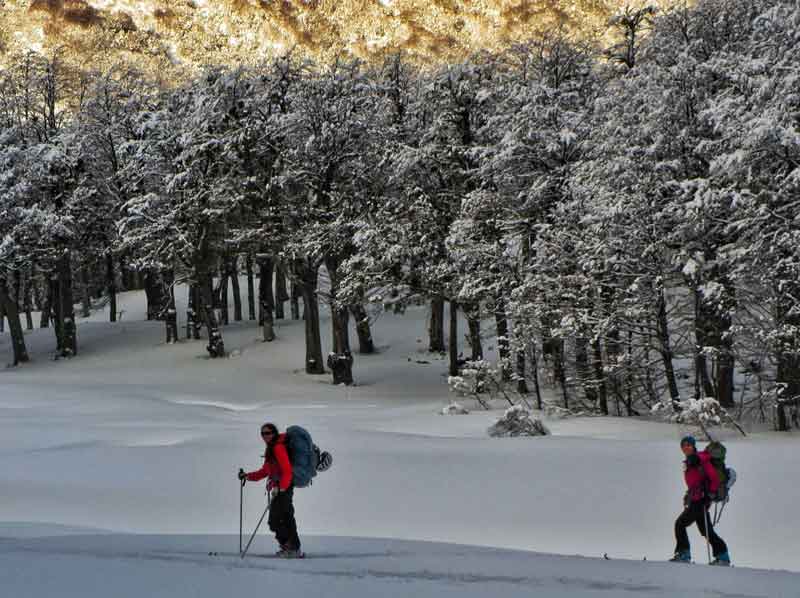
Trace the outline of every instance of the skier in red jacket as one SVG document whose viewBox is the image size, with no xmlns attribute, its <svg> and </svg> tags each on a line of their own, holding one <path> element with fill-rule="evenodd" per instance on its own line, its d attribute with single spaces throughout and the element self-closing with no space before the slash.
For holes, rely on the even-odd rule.
<svg viewBox="0 0 800 598">
<path fill-rule="evenodd" d="M 299 558 L 303 556 L 294 513 L 293 501 L 292 466 L 286 449 L 285 435 L 279 433 L 274 423 L 265 423 L 261 428 L 261 435 L 265 445 L 264 463 L 260 469 L 247 473 L 243 472 L 239 473 L 240 480 L 257 481 L 268 477 L 267 489 L 271 500 L 268 521 L 269 528 L 273 531 L 280 548 L 276 555 L 285 558 Z"/>
<path fill-rule="evenodd" d="M 730 566 L 730 560 L 726 544 L 715 532 L 709 518 L 708 511 L 710 504 L 709 496 L 716 492 L 720 483 L 719 477 L 711 462 L 710 456 L 706 451 L 698 452 L 696 448 L 696 440 L 691 436 L 686 436 L 681 441 L 681 449 L 686 458 L 684 462 L 685 469 L 684 476 L 688 490 L 684 498 L 684 510 L 675 521 L 676 550 L 672 562 L 692 562 L 687 528 L 695 523 L 702 536 L 706 537 L 712 546 L 714 558 L 711 565 Z"/>
</svg>

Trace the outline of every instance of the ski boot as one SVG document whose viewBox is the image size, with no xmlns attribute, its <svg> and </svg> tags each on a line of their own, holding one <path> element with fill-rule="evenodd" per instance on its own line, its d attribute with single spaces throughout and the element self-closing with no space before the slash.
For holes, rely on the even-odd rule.
<svg viewBox="0 0 800 598">
<path fill-rule="evenodd" d="M 719 566 L 730 567 L 731 565 L 730 558 L 728 552 L 724 552 L 717 556 L 709 565 L 715 566 Z"/>
<path fill-rule="evenodd" d="M 304 558 L 304 554 L 301 550 L 292 548 L 287 545 L 282 545 L 280 550 L 275 553 L 275 556 L 279 558 L 291 559 Z"/>
<path fill-rule="evenodd" d="M 670 562 L 685 563 L 691 563 L 691 555 L 689 551 L 681 551 L 675 553 L 671 559 L 669 559 Z"/>
</svg>

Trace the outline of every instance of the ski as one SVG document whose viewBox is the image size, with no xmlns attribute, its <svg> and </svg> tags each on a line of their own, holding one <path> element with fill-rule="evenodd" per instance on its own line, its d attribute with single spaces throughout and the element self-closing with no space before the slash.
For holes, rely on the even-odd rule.
<svg viewBox="0 0 800 598">
<path fill-rule="evenodd" d="M 306 553 L 302 552 L 296 556 L 290 557 L 281 556 L 276 554 L 247 554 L 248 557 L 265 559 L 288 560 L 298 560 L 307 558 Z M 229 552 L 211 551 L 206 554 L 211 557 L 237 557 L 242 558 L 240 553 Z"/>
<path fill-rule="evenodd" d="M 615 560 L 611 557 L 609 557 L 607 553 L 604 553 L 603 555 L 603 559 L 606 560 Z M 647 561 L 648 560 L 646 556 L 645 556 L 640 560 L 645 561 Z M 630 560 L 632 560 L 631 558 Z"/>
</svg>

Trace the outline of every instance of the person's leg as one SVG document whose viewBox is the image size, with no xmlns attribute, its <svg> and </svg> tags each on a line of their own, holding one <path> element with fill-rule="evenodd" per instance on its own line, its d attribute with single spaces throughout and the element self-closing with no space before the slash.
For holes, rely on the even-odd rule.
<svg viewBox="0 0 800 598">
<path fill-rule="evenodd" d="M 676 543 L 675 554 L 690 554 L 690 545 L 688 535 L 686 530 L 694 521 L 694 516 L 691 510 L 691 507 L 687 507 L 678 517 L 675 521 L 675 533 Z"/>
<path fill-rule="evenodd" d="M 287 536 L 287 540 L 289 547 L 298 551 L 300 550 L 301 544 L 298 533 L 293 503 L 293 487 L 290 487 L 284 494 L 287 500 L 285 512 L 285 528 Z"/>
<path fill-rule="evenodd" d="M 286 525 L 286 520 L 287 498 L 282 491 L 272 500 L 269 513 L 268 522 L 269 527 L 274 533 L 277 541 L 281 548 L 285 548 L 290 539 L 289 532 Z"/>
<path fill-rule="evenodd" d="M 728 552 L 726 544 L 716 533 L 710 520 L 710 515 L 704 507 L 700 512 L 696 519 L 699 531 L 703 537 L 707 537 L 711 544 L 714 557 L 718 557 Z"/>
</svg>

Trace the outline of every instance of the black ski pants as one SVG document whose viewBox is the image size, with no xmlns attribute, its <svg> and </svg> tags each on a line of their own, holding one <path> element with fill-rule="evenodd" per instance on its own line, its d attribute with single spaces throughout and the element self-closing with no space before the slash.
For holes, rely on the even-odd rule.
<svg viewBox="0 0 800 598">
<path fill-rule="evenodd" d="M 675 521 L 676 553 L 690 551 L 690 545 L 687 532 L 687 528 L 693 524 L 696 524 L 701 535 L 708 538 L 713 550 L 713 555 L 716 557 L 728 551 L 726 544 L 715 532 L 711 523 L 705 501 L 692 501 L 688 505 Z"/>
<path fill-rule="evenodd" d="M 279 492 L 276 497 L 272 500 L 269 513 L 268 522 L 270 530 L 274 532 L 277 542 L 283 547 L 291 549 L 299 550 L 301 546 L 294 514 L 293 497 L 293 486 L 291 486 L 285 491 Z"/>
</svg>

